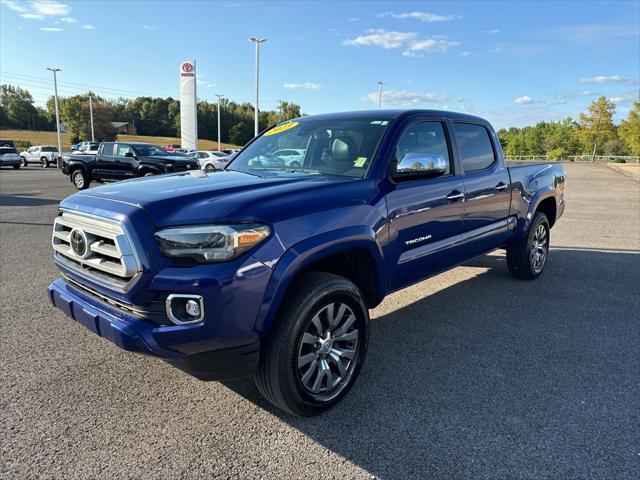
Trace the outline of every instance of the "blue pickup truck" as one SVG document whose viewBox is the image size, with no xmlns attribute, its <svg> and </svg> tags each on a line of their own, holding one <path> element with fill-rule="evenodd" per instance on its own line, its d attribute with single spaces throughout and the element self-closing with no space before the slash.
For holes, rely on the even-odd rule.
<svg viewBox="0 0 640 480">
<path fill-rule="evenodd" d="M 442 111 L 414 110 L 410 111 L 374 111 L 310 116 L 281 123 L 265 131 L 246 146 L 223 171 L 208 173 L 199 170 L 119 182 L 76 193 L 61 202 L 52 237 L 54 260 L 62 275 L 48 287 L 52 303 L 76 321 L 123 349 L 158 356 L 201 380 L 220 380 L 253 376 L 260 392 L 277 407 L 296 415 L 313 416 L 337 403 L 352 386 L 365 360 L 369 333 L 368 310 L 379 304 L 386 295 L 499 248 L 505 248 L 508 268 L 518 279 L 533 280 L 542 273 L 549 253 L 550 230 L 564 211 L 565 172 L 561 163 L 506 166 L 497 136 L 489 123 L 478 117 Z M 278 151 L 301 150 L 299 165 L 294 166 L 278 157 Z"/>
</svg>

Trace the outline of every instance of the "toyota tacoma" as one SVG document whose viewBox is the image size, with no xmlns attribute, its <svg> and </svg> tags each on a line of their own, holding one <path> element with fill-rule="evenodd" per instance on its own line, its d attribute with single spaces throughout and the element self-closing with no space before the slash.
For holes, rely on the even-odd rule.
<svg viewBox="0 0 640 480">
<path fill-rule="evenodd" d="M 61 202 L 52 237 L 54 260 L 62 275 L 48 287 L 51 303 L 88 329 L 124 349 L 157 356 L 201 380 L 221 380 L 253 376 L 260 392 L 276 406 L 294 415 L 309 416 L 323 412 L 343 398 L 354 383 L 365 360 L 369 334 L 368 310 L 379 304 L 387 295 L 499 248 L 505 248 L 508 268 L 518 279 L 533 280 L 542 274 L 549 256 L 550 230 L 564 212 L 565 173 L 561 163 L 505 165 L 499 141 L 489 122 L 471 115 L 425 110 L 376 111 L 308 116 L 275 125 L 250 142 L 223 171 L 210 173 L 199 170 L 121 182 L 76 193 Z M 278 157 L 282 151 L 300 151 L 299 167 Z"/>
</svg>

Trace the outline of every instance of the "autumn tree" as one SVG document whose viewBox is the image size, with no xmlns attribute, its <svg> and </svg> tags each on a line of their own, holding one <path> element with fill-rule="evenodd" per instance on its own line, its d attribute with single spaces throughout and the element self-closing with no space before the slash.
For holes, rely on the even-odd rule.
<svg viewBox="0 0 640 480">
<path fill-rule="evenodd" d="M 626 119 L 621 121 L 618 133 L 620 137 L 626 145 L 630 154 L 635 155 L 640 155 L 640 100 L 636 100 L 633 105 Z"/>
<path fill-rule="evenodd" d="M 615 103 L 603 96 L 592 102 L 588 109 L 588 113 L 581 113 L 579 117 L 579 123 L 578 134 L 585 147 L 593 145 L 593 150 L 592 155 L 594 156 L 599 152 L 604 154 L 604 146 L 606 142 L 617 138 L 616 128 L 613 122 L 613 117 L 615 113 Z"/>
<path fill-rule="evenodd" d="M 92 95 L 93 109 L 94 131 L 96 141 L 113 140 L 115 137 L 115 132 L 111 124 L 112 118 L 112 112 L 108 104 L 90 92 L 89 93 L 60 99 L 59 103 L 60 109 L 61 121 L 70 134 L 72 143 L 85 139 L 91 138 L 91 126 L 89 102 L 89 96 Z"/>
</svg>

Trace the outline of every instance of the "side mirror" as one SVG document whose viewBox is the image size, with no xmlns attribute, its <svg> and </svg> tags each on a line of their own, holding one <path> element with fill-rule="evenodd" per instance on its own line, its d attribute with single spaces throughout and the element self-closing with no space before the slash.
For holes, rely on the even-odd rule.
<svg viewBox="0 0 640 480">
<path fill-rule="evenodd" d="M 398 162 L 393 175 L 393 179 L 397 181 L 426 177 L 430 178 L 444 175 L 447 171 L 447 161 L 440 155 L 416 152 L 409 152 Z"/>
<path fill-rule="evenodd" d="M 135 158 L 136 157 L 134 153 L 132 152 L 127 152 L 125 155 L 125 157 L 131 158 Z"/>
</svg>

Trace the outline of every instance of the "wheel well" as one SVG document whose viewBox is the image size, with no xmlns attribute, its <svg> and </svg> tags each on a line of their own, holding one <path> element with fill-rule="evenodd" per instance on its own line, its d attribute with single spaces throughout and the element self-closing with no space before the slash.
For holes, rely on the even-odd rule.
<svg viewBox="0 0 640 480">
<path fill-rule="evenodd" d="M 536 211 L 544 213 L 547 218 L 549 222 L 550 227 L 552 227 L 556 220 L 556 202 L 555 198 L 551 197 L 545 199 L 541 201 L 537 207 Z"/>
<path fill-rule="evenodd" d="M 347 278 L 359 288 L 363 295 L 365 303 L 368 308 L 373 308 L 381 302 L 382 297 L 377 287 L 377 274 L 374 266 L 373 259 L 369 251 L 364 248 L 354 248 L 339 252 L 323 258 L 305 267 L 297 273 L 296 277 L 309 272 L 323 272 L 332 273 Z M 291 286 L 295 284 L 295 279 L 291 282 Z"/>
</svg>

